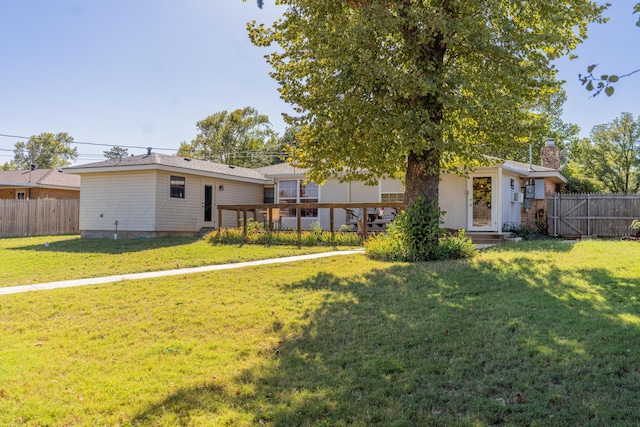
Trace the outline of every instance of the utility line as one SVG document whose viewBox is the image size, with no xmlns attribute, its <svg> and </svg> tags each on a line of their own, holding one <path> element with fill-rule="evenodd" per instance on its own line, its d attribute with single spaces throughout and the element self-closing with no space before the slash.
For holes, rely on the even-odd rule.
<svg viewBox="0 0 640 427">
<path fill-rule="evenodd" d="M 76 141 L 71 141 L 68 143 L 73 144 L 109 147 L 117 147 L 139 149 L 143 149 L 145 150 L 150 147 L 137 146 L 110 144 Z M 15 135 L 4 134 L 0 133 L 0 137 L 12 138 L 23 139 L 29 139 L 30 137 Z M 166 151 L 177 151 L 177 149 L 173 148 L 151 147 L 153 150 Z"/>
</svg>

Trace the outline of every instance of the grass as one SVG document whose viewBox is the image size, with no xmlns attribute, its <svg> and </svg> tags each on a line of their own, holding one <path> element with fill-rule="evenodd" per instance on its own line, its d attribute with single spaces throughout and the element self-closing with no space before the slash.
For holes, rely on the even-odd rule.
<svg viewBox="0 0 640 427">
<path fill-rule="evenodd" d="M 161 426 L 186 425 L 361 426 L 608 425 L 639 425 L 640 419 L 637 397 L 640 392 L 640 352 L 635 348 L 640 337 L 640 245 L 636 242 L 589 241 L 573 244 L 550 241 L 533 241 L 489 249 L 472 259 L 414 264 L 377 262 L 358 255 L 231 271 L 3 296 L 0 300 L 0 425 Z"/>
<path fill-rule="evenodd" d="M 215 264 L 232 263 L 326 251 L 333 248 L 284 246 L 280 247 L 250 246 L 220 246 L 212 245 L 203 239 L 187 237 L 183 238 L 139 239 L 114 240 L 102 239 L 81 239 L 77 236 L 48 236 L 44 237 L 14 238 L 0 238 L 0 287 L 40 283 L 54 281 L 183 268 Z"/>
</svg>

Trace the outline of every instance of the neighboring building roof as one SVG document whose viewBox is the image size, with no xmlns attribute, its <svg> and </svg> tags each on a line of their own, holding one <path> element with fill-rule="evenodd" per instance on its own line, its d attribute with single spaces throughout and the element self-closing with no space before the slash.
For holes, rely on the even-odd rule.
<svg viewBox="0 0 640 427">
<path fill-rule="evenodd" d="M 262 175 L 258 170 L 199 160 L 176 156 L 157 153 L 153 153 L 143 155 L 131 156 L 94 163 L 70 167 L 63 170 L 68 174 L 77 174 L 136 170 L 143 170 L 158 169 L 184 173 L 189 172 L 200 175 L 204 175 L 253 182 L 262 183 L 269 180 Z"/>
<path fill-rule="evenodd" d="M 303 175 L 307 170 L 303 168 L 297 168 L 288 163 L 281 163 L 273 165 L 258 168 L 254 169 L 259 172 L 268 178 L 274 178 Z"/>
<path fill-rule="evenodd" d="M 65 174 L 61 170 L 53 169 L 36 169 L 32 171 L 28 170 L 20 170 L 0 171 L 0 186 L 9 187 L 30 187 L 53 188 L 76 190 L 80 189 L 81 176 Z"/>
<path fill-rule="evenodd" d="M 562 175 L 558 170 L 542 166 L 513 161 L 508 160 L 503 162 L 503 168 L 519 173 L 532 178 L 550 178 L 552 181 L 566 183 L 568 182 L 567 178 Z"/>
</svg>

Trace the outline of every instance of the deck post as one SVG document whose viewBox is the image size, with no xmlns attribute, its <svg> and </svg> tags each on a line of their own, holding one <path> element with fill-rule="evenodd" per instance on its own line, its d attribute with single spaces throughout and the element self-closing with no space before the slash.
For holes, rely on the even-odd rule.
<svg viewBox="0 0 640 427">
<path fill-rule="evenodd" d="M 363 209 L 362 207 L 363 217 L 362 221 L 363 227 L 363 236 L 366 241 L 368 230 L 368 209 L 369 208 L 365 207 Z"/>
<path fill-rule="evenodd" d="M 273 231 L 273 208 L 269 208 L 267 209 L 268 221 L 268 228 L 269 232 Z"/>
<path fill-rule="evenodd" d="M 219 233 L 222 227 L 222 209 L 218 207 L 218 231 Z"/>
<path fill-rule="evenodd" d="M 243 236 L 245 236 L 246 238 L 247 232 L 247 211 L 245 210 L 243 210 Z"/>
<path fill-rule="evenodd" d="M 297 231 L 298 239 L 300 242 L 301 236 L 301 209 L 298 208 L 297 211 Z"/>
<path fill-rule="evenodd" d="M 330 208 L 330 231 L 333 237 L 334 233 L 334 208 Z"/>
</svg>

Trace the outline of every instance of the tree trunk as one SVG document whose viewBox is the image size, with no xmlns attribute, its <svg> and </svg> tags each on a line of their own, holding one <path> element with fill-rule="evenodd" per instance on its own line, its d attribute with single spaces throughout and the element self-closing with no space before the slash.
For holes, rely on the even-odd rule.
<svg viewBox="0 0 640 427">
<path fill-rule="evenodd" d="M 417 201 L 419 196 L 424 196 L 426 202 L 434 201 L 438 204 L 439 196 L 440 154 L 438 150 L 432 148 L 418 155 L 412 151 L 408 154 L 407 168 L 405 178 L 405 205 L 408 207 L 414 205 Z"/>
</svg>

